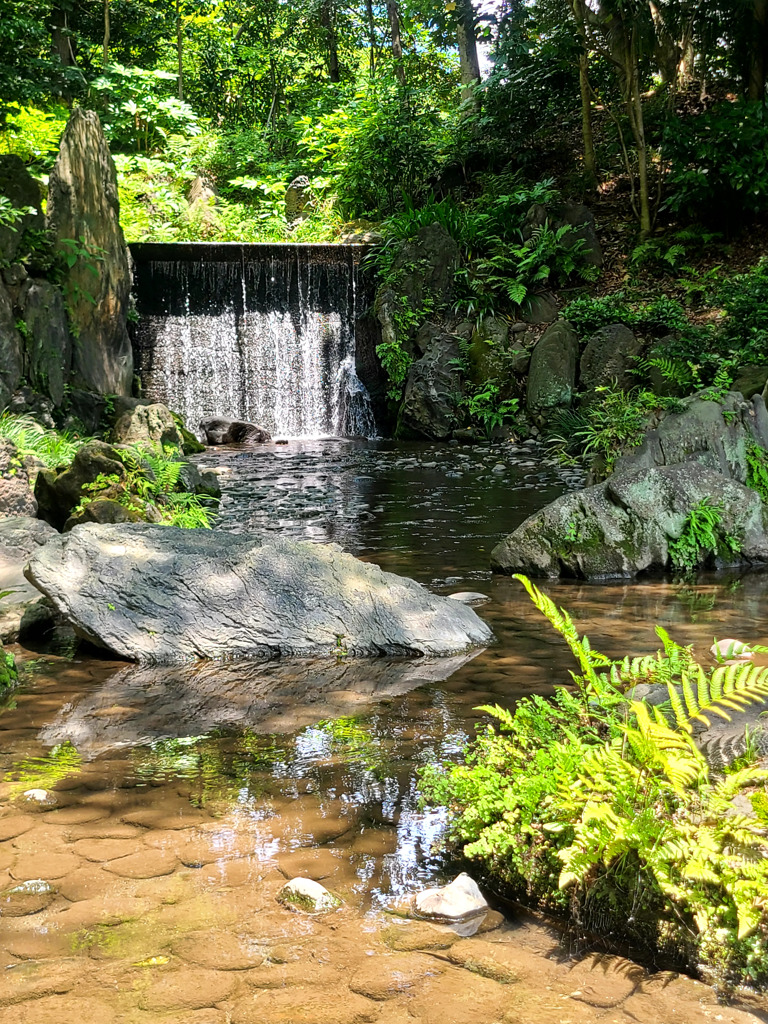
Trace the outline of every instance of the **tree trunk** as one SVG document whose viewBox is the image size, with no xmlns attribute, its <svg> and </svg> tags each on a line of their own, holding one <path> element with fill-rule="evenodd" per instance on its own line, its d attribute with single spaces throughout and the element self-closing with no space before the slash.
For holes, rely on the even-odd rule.
<svg viewBox="0 0 768 1024">
<path fill-rule="evenodd" d="M 369 42 L 369 73 L 372 80 L 375 76 L 376 52 L 375 25 L 373 6 L 373 0 L 366 0 L 366 12 Z"/>
<path fill-rule="evenodd" d="M 183 39 L 180 0 L 176 0 L 176 41 L 177 57 L 178 79 L 178 97 L 180 101 L 184 101 L 183 72 Z"/>
<path fill-rule="evenodd" d="M 595 186 L 597 182 L 597 173 L 592 124 L 591 89 L 589 79 L 589 46 L 587 34 L 585 4 L 584 0 L 571 0 L 571 8 L 576 24 L 577 33 L 580 39 L 582 48 L 579 58 L 579 75 L 582 116 L 583 156 L 585 174 Z"/>
<path fill-rule="evenodd" d="M 582 116 L 583 154 L 584 171 L 593 186 L 597 183 L 597 172 L 592 125 L 591 93 L 588 72 L 588 56 L 586 52 L 582 52 L 579 58 L 579 70 Z"/>
<path fill-rule="evenodd" d="M 399 82 L 402 87 L 406 86 L 405 72 L 402 59 L 403 53 L 400 29 L 400 18 L 396 0 L 388 0 L 387 5 L 387 10 L 390 27 L 391 41 L 391 46 L 395 64 L 395 72 Z"/>
<path fill-rule="evenodd" d="M 479 105 L 476 87 L 481 80 L 475 30 L 475 22 L 474 11 L 470 0 L 462 0 L 458 8 L 457 34 L 460 64 L 460 72 L 462 103 L 467 104 L 467 113 L 479 109 Z"/>
<path fill-rule="evenodd" d="M 323 30 L 328 51 L 328 69 L 330 81 L 334 83 L 341 82 L 338 55 L 338 44 L 331 3 L 325 1 L 320 8 L 320 23 Z"/>
<path fill-rule="evenodd" d="M 765 101 L 766 80 L 768 73 L 768 0 L 753 0 L 751 27 L 749 34 L 750 45 L 749 64 L 749 76 L 747 93 L 750 100 Z"/>
<path fill-rule="evenodd" d="M 650 235 L 652 228 L 648 174 L 648 156 L 644 128 L 644 120 L 636 40 L 634 28 L 626 51 L 626 96 L 628 115 L 637 151 L 639 205 L 640 236 L 643 241 Z"/>
<path fill-rule="evenodd" d="M 70 67 L 76 65 L 75 56 L 71 38 L 68 27 L 67 11 L 58 6 L 54 6 L 51 15 L 51 37 L 53 50 L 63 67 Z"/>
<path fill-rule="evenodd" d="M 110 0 L 104 0 L 104 25 L 103 48 L 103 66 L 107 68 L 109 61 L 110 23 Z"/>
</svg>

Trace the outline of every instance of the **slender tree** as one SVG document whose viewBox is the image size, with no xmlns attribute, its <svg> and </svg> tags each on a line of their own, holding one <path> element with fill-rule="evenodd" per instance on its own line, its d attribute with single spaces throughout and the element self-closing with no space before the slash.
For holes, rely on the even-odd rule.
<svg viewBox="0 0 768 1024">
<path fill-rule="evenodd" d="M 396 0 L 387 0 L 387 12 L 390 31 L 391 47 L 395 65 L 395 73 L 401 86 L 405 87 L 406 83 L 405 72 L 403 61 L 403 52 L 401 36 L 401 22 L 399 9 Z"/>
</svg>

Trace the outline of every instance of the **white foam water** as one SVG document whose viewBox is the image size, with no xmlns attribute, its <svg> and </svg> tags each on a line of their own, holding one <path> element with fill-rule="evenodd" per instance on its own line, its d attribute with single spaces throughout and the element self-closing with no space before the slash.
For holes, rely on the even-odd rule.
<svg viewBox="0 0 768 1024">
<path fill-rule="evenodd" d="M 143 394 L 181 413 L 192 430 L 204 419 L 220 417 L 254 422 L 279 438 L 317 438 L 333 436 L 377 436 L 369 395 L 355 371 L 356 267 L 354 260 L 313 260 L 310 247 L 280 246 L 278 258 L 248 258 L 249 247 L 244 246 L 242 260 L 205 259 L 153 260 L 143 267 L 139 300 L 141 319 L 137 335 L 137 354 Z"/>
</svg>

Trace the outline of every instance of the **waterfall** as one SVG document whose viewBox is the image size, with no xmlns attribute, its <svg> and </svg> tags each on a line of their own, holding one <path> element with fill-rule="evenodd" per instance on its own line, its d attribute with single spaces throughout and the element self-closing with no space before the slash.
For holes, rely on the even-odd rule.
<svg viewBox="0 0 768 1024">
<path fill-rule="evenodd" d="M 138 315 L 134 344 L 137 370 L 142 383 L 142 394 L 180 412 L 194 431 L 202 420 L 217 417 L 255 422 L 276 437 L 376 436 L 376 428 L 367 389 L 357 375 L 355 355 L 360 247 L 346 245 L 159 243 L 132 245 Z"/>
</svg>

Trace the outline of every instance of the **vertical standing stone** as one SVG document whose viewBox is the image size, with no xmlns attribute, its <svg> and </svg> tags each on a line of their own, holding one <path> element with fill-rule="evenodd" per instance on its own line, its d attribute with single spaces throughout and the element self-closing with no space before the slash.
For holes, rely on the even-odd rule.
<svg viewBox="0 0 768 1024">
<path fill-rule="evenodd" d="M 115 168 L 96 112 L 74 108 L 63 137 L 60 151 L 49 181 L 48 219 L 58 248 L 64 252 L 81 252 L 70 268 L 63 283 L 74 341 L 73 378 L 75 383 L 98 393 L 129 394 L 132 382 L 133 362 L 126 317 L 131 286 L 131 276 L 128 252 L 119 222 L 119 204 Z"/>
</svg>

